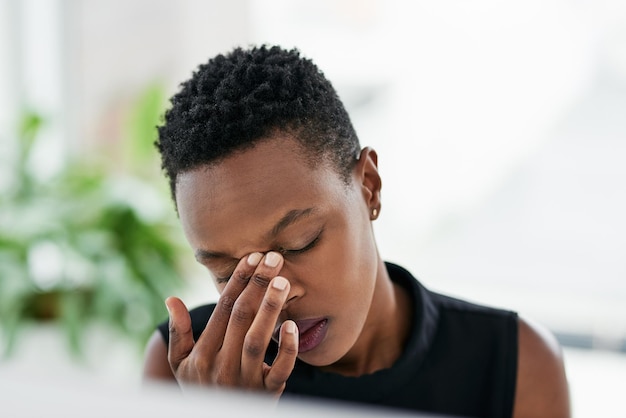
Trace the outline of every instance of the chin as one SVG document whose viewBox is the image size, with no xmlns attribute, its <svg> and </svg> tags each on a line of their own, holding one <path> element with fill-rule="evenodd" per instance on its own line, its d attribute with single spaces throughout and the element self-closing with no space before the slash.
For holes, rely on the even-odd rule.
<svg viewBox="0 0 626 418">
<path fill-rule="evenodd" d="M 338 350 L 336 348 L 333 353 L 329 347 L 323 347 L 321 346 L 311 351 L 299 354 L 298 358 L 302 361 L 312 366 L 319 367 L 330 367 L 341 361 L 348 353 L 349 349 L 336 351 Z"/>
</svg>

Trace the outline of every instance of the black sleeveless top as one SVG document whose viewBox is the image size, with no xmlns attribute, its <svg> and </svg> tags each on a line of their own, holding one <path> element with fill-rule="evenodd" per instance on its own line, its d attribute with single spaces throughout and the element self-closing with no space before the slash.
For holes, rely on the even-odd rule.
<svg viewBox="0 0 626 418">
<path fill-rule="evenodd" d="M 385 263 L 393 281 L 404 287 L 411 296 L 413 303 L 412 331 L 404 352 L 391 368 L 358 377 L 350 377 L 324 372 L 299 360 L 287 383 L 283 397 L 292 398 L 296 396 L 319 397 L 427 412 L 472 417 L 508 417 L 512 416 L 517 370 L 517 352 L 518 348 L 517 317 L 516 313 L 477 305 L 431 292 L 423 287 L 409 272 L 391 263 Z M 211 304 L 191 310 L 192 325 L 195 339 L 199 338 L 215 305 Z M 278 348 L 272 340 L 266 355 L 266 363 L 271 364 Z M 167 321 L 158 327 L 167 344 L 169 339 Z"/>
</svg>

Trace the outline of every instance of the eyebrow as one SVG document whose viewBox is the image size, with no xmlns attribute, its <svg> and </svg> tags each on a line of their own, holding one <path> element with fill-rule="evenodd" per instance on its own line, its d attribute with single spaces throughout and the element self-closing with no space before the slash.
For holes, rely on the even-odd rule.
<svg viewBox="0 0 626 418">
<path fill-rule="evenodd" d="M 291 210 L 280 219 L 276 224 L 266 235 L 269 240 L 274 238 L 290 225 L 301 219 L 309 216 L 315 212 L 314 208 L 310 207 L 305 209 L 297 209 Z M 202 259 L 225 258 L 234 258 L 231 256 L 221 252 L 214 252 L 201 249 L 197 249 L 195 252 L 195 258 L 198 260 Z"/>
<path fill-rule="evenodd" d="M 314 208 L 308 208 L 304 209 L 295 209 L 288 212 L 272 229 L 268 234 L 268 238 L 274 238 L 283 230 L 290 225 L 294 223 L 298 220 L 310 216 L 314 212 Z"/>
</svg>

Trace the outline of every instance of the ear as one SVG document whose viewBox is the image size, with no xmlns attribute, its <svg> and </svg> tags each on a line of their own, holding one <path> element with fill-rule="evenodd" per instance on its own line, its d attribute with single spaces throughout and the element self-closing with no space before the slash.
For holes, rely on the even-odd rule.
<svg viewBox="0 0 626 418">
<path fill-rule="evenodd" d="M 377 166 L 377 154 L 371 147 L 366 147 L 362 149 L 354 171 L 355 180 L 360 188 L 371 220 L 376 219 L 380 213 L 381 205 L 381 191 L 382 183 Z"/>
</svg>

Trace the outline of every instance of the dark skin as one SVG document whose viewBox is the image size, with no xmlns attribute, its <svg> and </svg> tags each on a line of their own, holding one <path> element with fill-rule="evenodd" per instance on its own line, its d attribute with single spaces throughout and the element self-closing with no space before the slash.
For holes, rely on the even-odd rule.
<svg viewBox="0 0 626 418">
<path fill-rule="evenodd" d="M 278 132 L 249 149 L 236 153 L 218 163 L 182 173 L 178 178 L 176 199 L 182 226 L 199 262 L 206 266 L 214 277 L 220 296 L 216 309 L 199 340 L 194 343 L 187 308 L 178 298 L 168 298 L 166 303 L 170 312 L 170 350 L 156 331 L 147 347 L 144 375 L 145 379 L 175 379 L 183 389 L 188 385 L 226 386 L 267 391 L 276 396 L 282 394 L 296 358 L 327 371 L 355 377 L 390 367 L 401 354 L 409 332 L 411 307 L 408 295 L 391 281 L 376 246 L 371 224 L 380 212 L 381 181 L 377 168 L 377 155 L 372 149 L 364 147 L 347 186 L 331 164 L 310 164 L 306 152 L 288 133 Z M 520 318 L 518 372 L 514 417 L 570 417 L 567 385 L 560 348 L 551 335 Z M 272 337 L 279 341 L 279 353 L 271 367 L 264 363 L 264 352 Z"/>
</svg>

